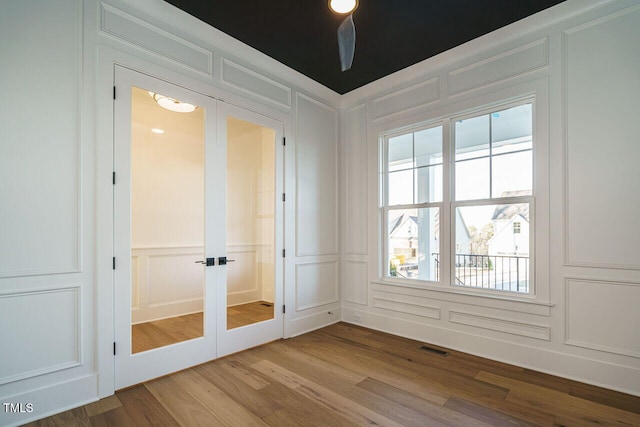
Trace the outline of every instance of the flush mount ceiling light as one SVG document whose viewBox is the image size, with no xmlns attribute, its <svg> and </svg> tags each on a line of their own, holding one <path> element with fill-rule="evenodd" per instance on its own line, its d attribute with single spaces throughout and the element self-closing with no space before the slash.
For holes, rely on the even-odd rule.
<svg viewBox="0 0 640 427">
<path fill-rule="evenodd" d="M 335 13 L 340 14 L 345 14 L 353 12 L 357 8 L 358 4 L 358 0 L 329 0 L 328 4 L 330 9 Z"/>
<path fill-rule="evenodd" d="M 193 111 L 198 108 L 195 105 L 177 100 L 172 98 L 149 91 L 149 95 L 155 100 L 158 105 L 168 110 L 176 112 L 184 113 L 188 113 Z"/>
</svg>

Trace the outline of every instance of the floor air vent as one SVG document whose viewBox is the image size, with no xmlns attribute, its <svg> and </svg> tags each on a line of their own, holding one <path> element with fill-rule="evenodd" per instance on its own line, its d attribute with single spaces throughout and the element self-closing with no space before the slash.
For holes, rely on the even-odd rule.
<svg viewBox="0 0 640 427">
<path fill-rule="evenodd" d="M 423 350 L 431 352 L 439 355 L 446 356 L 449 354 L 448 352 L 431 347 L 424 345 L 420 348 Z"/>
</svg>

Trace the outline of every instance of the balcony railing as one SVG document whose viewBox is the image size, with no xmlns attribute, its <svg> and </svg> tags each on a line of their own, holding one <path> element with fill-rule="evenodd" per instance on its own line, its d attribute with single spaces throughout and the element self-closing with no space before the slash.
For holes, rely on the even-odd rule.
<svg viewBox="0 0 640 427">
<path fill-rule="evenodd" d="M 464 254 L 455 254 L 455 284 L 461 286 L 525 293 L 529 292 L 529 256 L 486 255 Z M 439 253 L 432 253 L 435 262 L 436 280 L 439 280 Z"/>
</svg>

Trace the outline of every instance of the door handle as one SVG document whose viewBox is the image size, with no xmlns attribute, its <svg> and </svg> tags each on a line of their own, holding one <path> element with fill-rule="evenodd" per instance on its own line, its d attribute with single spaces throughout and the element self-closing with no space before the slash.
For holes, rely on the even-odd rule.
<svg viewBox="0 0 640 427">
<path fill-rule="evenodd" d="M 214 266 L 215 264 L 215 258 L 206 258 L 206 260 L 202 261 L 203 260 L 197 261 L 195 261 L 195 263 L 199 263 L 203 264 L 207 266 Z"/>
<path fill-rule="evenodd" d="M 231 259 L 227 259 L 227 257 L 219 257 L 218 260 L 218 265 L 225 265 L 230 262 L 235 262 L 235 260 Z"/>
</svg>

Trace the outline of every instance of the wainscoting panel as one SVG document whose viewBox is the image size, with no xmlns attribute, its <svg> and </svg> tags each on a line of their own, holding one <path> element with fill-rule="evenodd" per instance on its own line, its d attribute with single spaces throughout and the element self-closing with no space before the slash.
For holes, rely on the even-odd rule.
<svg viewBox="0 0 640 427">
<path fill-rule="evenodd" d="M 138 277 L 132 277 L 133 290 L 138 283 L 138 306 L 132 310 L 132 323 L 140 323 L 202 311 L 204 282 L 204 268 L 202 264 L 196 264 L 196 261 L 203 260 L 203 247 L 157 247 L 153 248 L 136 248 L 132 250 L 132 275 L 136 272 Z M 132 306 L 137 297 L 132 296 Z"/>
<path fill-rule="evenodd" d="M 569 278 L 566 282 L 566 344 L 618 354 L 640 358 L 640 312 L 638 308 L 640 299 L 640 283 L 627 283 L 623 282 L 586 280 Z"/>
<path fill-rule="evenodd" d="M 320 102 L 301 94 L 297 94 L 296 157 L 296 256 L 329 255 L 338 254 L 338 194 L 338 157 L 337 114 L 336 110 Z"/>
<path fill-rule="evenodd" d="M 548 66 L 548 40 L 544 38 L 500 54 L 452 71 L 448 75 L 448 88 L 450 95 L 460 94 L 475 89 L 509 78 L 510 78 Z"/>
<path fill-rule="evenodd" d="M 0 69 L 2 95 L 7 102 L 0 104 L 2 142 L 0 148 L 0 278 L 77 272 L 82 269 L 81 260 L 82 198 L 80 193 L 82 169 L 80 135 L 81 124 L 82 50 L 82 33 L 83 1 L 60 0 L 53 2 L 3 2 L 0 17 L 0 42 L 3 60 Z M 46 99 L 55 100 L 55 108 L 45 102 L 33 102 L 44 95 Z M 46 19 L 47 25 L 38 24 Z"/>
<path fill-rule="evenodd" d="M 636 184 L 640 181 L 640 169 L 636 163 L 640 154 L 638 142 L 640 127 L 637 118 L 640 87 L 637 80 L 640 73 L 640 57 L 637 51 L 637 40 L 632 39 L 640 26 L 640 6 L 635 6 L 564 32 L 564 52 L 565 138 L 566 161 L 565 170 L 566 265 L 639 269 L 638 244 L 640 237 L 640 229 L 637 225 L 640 197 Z M 606 82 L 602 81 L 602 76 L 607 76 Z"/>
<path fill-rule="evenodd" d="M 472 313 L 450 310 L 449 313 L 449 322 L 461 324 L 489 330 L 491 330 L 543 340 L 550 340 L 550 326 L 538 325 L 520 322 L 502 318 L 491 317 Z"/>
<path fill-rule="evenodd" d="M 260 272 L 256 267 L 256 260 L 258 256 L 258 247 L 254 245 L 234 245 L 233 248 L 228 248 L 227 253 L 227 257 L 234 260 L 234 262 L 227 264 L 228 305 L 237 305 L 257 301 L 263 298 L 260 284 Z"/>
<path fill-rule="evenodd" d="M 343 284 L 344 296 L 344 300 L 347 302 L 364 305 L 368 305 L 368 263 L 365 261 L 354 261 L 348 260 L 343 263 L 344 269 L 344 280 Z"/>
<path fill-rule="evenodd" d="M 193 70 L 208 76 L 213 76 L 213 52 L 203 48 L 120 10 L 112 6 L 101 3 L 101 22 L 100 28 L 102 32 L 120 39 L 144 49 L 162 57 L 169 59 Z"/>
<path fill-rule="evenodd" d="M 344 228 L 345 254 L 355 254 L 366 255 L 368 244 L 367 181 L 367 110 L 365 105 L 361 105 L 345 112 L 343 124 L 344 164 L 343 168 L 345 182 L 343 187 L 344 195 L 344 209 L 346 214 Z"/>
<path fill-rule="evenodd" d="M 432 305 L 434 301 L 431 301 L 431 305 L 429 305 L 429 300 L 418 297 L 375 291 L 373 294 L 373 305 L 374 307 L 397 312 L 410 314 L 433 319 L 441 319 L 441 309 Z"/>
<path fill-rule="evenodd" d="M 80 286 L 69 286 L 67 287 L 0 294 L 0 342 L 2 346 L 0 353 L 0 385 L 22 379 L 70 368 L 81 364 L 81 330 L 80 326 L 81 310 Z"/>
<path fill-rule="evenodd" d="M 291 108 L 291 89 L 275 81 L 233 62 L 226 58 L 222 58 L 221 65 L 221 81 L 241 91 L 286 108 Z"/>
<path fill-rule="evenodd" d="M 372 103 L 372 115 L 374 119 L 378 119 L 416 107 L 438 101 L 440 97 L 439 84 L 439 79 L 436 77 L 409 87 L 378 98 L 374 99 Z"/>
<path fill-rule="evenodd" d="M 326 262 L 317 262 L 301 264 L 296 265 L 296 311 L 300 311 L 336 302 L 338 301 L 338 261 L 328 261 Z"/>
</svg>

